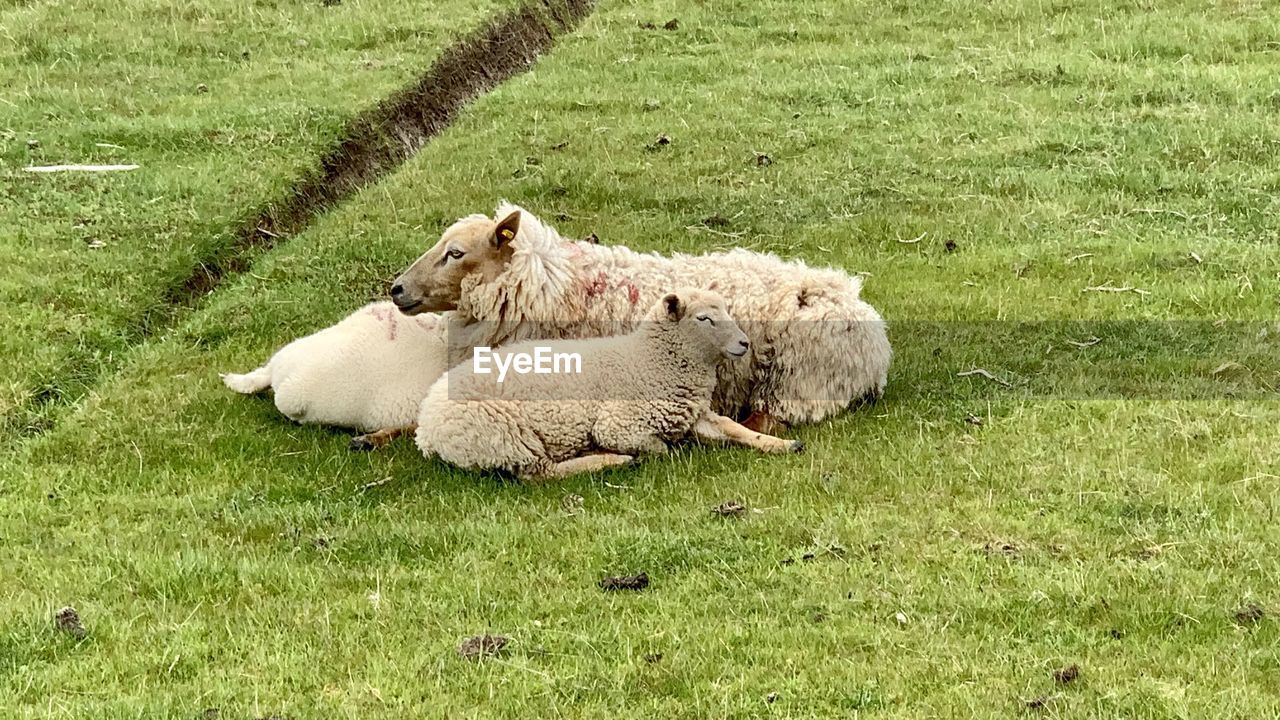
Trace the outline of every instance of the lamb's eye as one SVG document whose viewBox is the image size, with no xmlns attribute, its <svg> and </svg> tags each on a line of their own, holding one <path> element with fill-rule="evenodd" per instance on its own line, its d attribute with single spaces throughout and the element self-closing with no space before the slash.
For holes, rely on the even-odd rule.
<svg viewBox="0 0 1280 720">
<path fill-rule="evenodd" d="M 455 260 L 462 258 L 464 254 L 462 250 L 455 248 L 449 250 L 446 254 L 446 258 L 450 259 Z"/>
<path fill-rule="evenodd" d="M 715 325 L 714 321 L 707 315 L 701 315 L 696 318 L 698 321 L 710 323 L 713 327 Z"/>
</svg>

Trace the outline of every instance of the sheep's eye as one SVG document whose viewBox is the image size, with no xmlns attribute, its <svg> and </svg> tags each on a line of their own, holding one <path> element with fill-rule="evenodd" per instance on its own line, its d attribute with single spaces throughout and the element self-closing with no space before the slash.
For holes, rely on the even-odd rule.
<svg viewBox="0 0 1280 720">
<path fill-rule="evenodd" d="M 447 251 L 446 256 L 448 259 L 452 259 L 454 260 L 459 259 L 464 256 L 464 251 L 454 248 Z"/>
<path fill-rule="evenodd" d="M 710 323 L 713 327 L 715 325 L 714 321 L 707 315 L 701 315 L 696 318 L 698 321 Z"/>
</svg>

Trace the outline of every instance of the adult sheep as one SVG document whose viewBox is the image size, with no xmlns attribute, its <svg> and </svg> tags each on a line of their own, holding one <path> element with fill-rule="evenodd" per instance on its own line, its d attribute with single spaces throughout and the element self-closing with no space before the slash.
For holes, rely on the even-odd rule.
<svg viewBox="0 0 1280 720">
<path fill-rule="evenodd" d="M 715 413 L 740 418 L 752 429 L 772 433 L 782 424 L 813 422 L 843 411 L 859 400 L 879 398 L 885 386 L 891 355 L 885 324 L 874 308 L 860 298 L 861 280 L 839 270 L 815 268 L 768 254 L 739 249 L 702 255 L 660 255 L 566 240 L 551 227 L 518 206 L 502 202 L 494 219 L 480 214 L 463 218 L 444 231 L 442 238 L 395 281 L 391 300 L 406 314 L 452 310 L 473 329 L 467 341 L 477 345 L 496 345 L 541 338 L 594 337 L 628 333 L 667 288 L 689 286 L 714 290 L 728 299 L 728 309 L 747 333 L 752 349 L 749 361 L 724 366 L 712 403 Z"/>
<path fill-rule="evenodd" d="M 525 479 L 557 477 L 628 463 L 638 454 L 666 452 L 668 445 L 693 433 L 706 438 L 748 445 L 767 452 L 800 451 L 804 445 L 750 431 L 729 419 L 709 412 L 719 364 L 727 358 L 731 363 L 749 353 L 749 340 L 726 310 L 723 298 L 712 292 L 688 289 L 667 294 L 650 309 L 640 326 L 629 335 L 573 340 L 532 341 L 503 347 L 506 356 L 576 358 L 557 373 L 525 373 L 502 376 L 465 362 L 452 368 L 432 386 L 423 402 L 416 440 L 423 453 L 466 468 L 510 471 Z"/>
</svg>

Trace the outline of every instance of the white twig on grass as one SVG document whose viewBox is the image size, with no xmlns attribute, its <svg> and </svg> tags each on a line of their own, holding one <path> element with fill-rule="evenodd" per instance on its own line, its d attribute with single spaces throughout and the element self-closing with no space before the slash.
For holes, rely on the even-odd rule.
<svg viewBox="0 0 1280 720">
<path fill-rule="evenodd" d="M 1166 209 L 1154 208 L 1135 208 L 1126 212 L 1125 215 L 1144 214 L 1153 215 L 1162 214 L 1166 214 L 1175 216 L 1188 221 L 1191 217 L 1179 211 Z"/>
<path fill-rule="evenodd" d="M 384 485 L 392 481 L 393 477 L 389 476 L 382 479 L 370 482 L 363 485 L 358 488 L 360 492 L 364 492 L 376 487 Z"/>
<path fill-rule="evenodd" d="M 908 240 L 897 239 L 897 242 L 903 244 L 915 244 L 921 242 L 927 235 L 927 231 L 912 239 Z"/>
<path fill-rule="evenodd" d="M 1088 340 L 1082 341 L 1078 341 L 1066 340 L 1067 344 L 1083 349 L 1098 344 L 1102 340 L 1096 336 L 1091 336 Z"/>
<path fill-rule="evenodd" d="M 994 375 L 984 368 L 976 368 L 969 370 L 957 373 L 958 377 L 980 376 L 1006 387 L 1011 387 L 1010 383 Z"/>
<path fill-rule="evenodd" d="M 1149 291 L 1131 286 L 1091 286 L 1083 289 L 1082 292 L 1100 292 L 1121 293 L 1130 292 L 1144 296 L 1152 294 Z"/>
<path fill-rule="evenodd" d="M 1082 259 L 1086 259 L 1095 255 L 1094 253 L 1083 253 L 1074 256 L 1068 259 L 1066 263 L 1070 264 Z"/>
<path fill-rule="evenodd" d="M 27 172 L 42 173 L 71 172 L 106 172 L 129 171 L 138 169 L 138 165 L 134 164 L 116 165 L 94 165 L 69 164 L 65 165 L 39 166 L 28 166 L 23 169 Z"/>
</svg>

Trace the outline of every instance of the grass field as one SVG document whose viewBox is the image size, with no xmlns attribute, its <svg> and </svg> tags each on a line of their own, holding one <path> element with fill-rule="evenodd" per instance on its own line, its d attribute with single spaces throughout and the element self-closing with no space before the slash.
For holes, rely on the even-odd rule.
<svg viewBox="0 0 1280 720">
<path fill-rule="evenodd" d="M 484 96 L 404 167 L 258 258 L 160 335 L 120 334 L 197 251 L 300 172 L 354 109 L 403 82 L 433 56 L 420 39 L 350 51 L 350 66 L 403 52 L 401 67 L 367 82 L 328 53 L 323 64 L 242 76 L 231 103 L 215 78 L 206 93 L 152 99 L 203 128 L 218 113 L 248 113 L 252 147 L 197 147 L 161 175 L 115 175 L 34 185 L 22 175 L 28 126 L 49 125 L 85 151 L 100 139 L 133 148 L 145 166 L 172 153 L 146 113 L 119 113 L 114 137 L 87 130 L 86 75 L 53 60 L 92 24 L 70 4 L 5 5 L 0 52 L 30 65 L 0 71 L 33 83 L 3 141 L 4 375 L 17 388 L 59 373 L 59 357 L 112 358 L 79 402 L 59 404 L 42 434 L 8 428 L 0 499 L 0 707 L 19 717 L 195 718 L 215 707 L 223 718 L 512 717 L 1026 717 L 1249 718 L 1280 715 L 1277 426 L 1280 186 L 1280 17 L 1261 2 L 867 2 L 661 0 L 642 4 L 607 2 L 531 70 Z M 883 403 L 795 433 L 810 450 L 789 458 L 693 447 L 628 470 L 532 488 L 450 469 L 402 445 L 371 456 L 347 453 L 345 434 L 286 423 L 267 400 L 231 396 L 216 372 L 251 367 L 284 342 L 332 321 L 369 299 L 461 214 L 489 211 L 501 196 L 533 209 L 565 233 L 650 250 L 762 249 L 868 274 L 865 295 L 889 320 L 897 356 Z M 425 22 L 441 39 L 493 9 L 458 5 L 423 10 L 349 0 L 334 8 L 279 4 L 272 13 L 355 12 L 373 37 L 397 37 L 396 23 Z M 185 64 L 165 81 L 183 88 L 230 71 L 204 54 L 179 51 L 198 31 L 179 24 L 170 51 Z M 81 204 L 101 207 L 120 238 L 89 254 L 76 222 Z M 504 653 L 479 663 L 458 657 L 459 642 L 486 630 L 512 638 Z M 602 593 L 601 577 L 643 571 L 653 583 L 641 593 Z M 119 53 L 111 78 L 160 72 L 151 55 Z M 74 604 L 89 631 L 83 640 L 53 631 L 53 614 Z M 733 497 L 755 508 L 739 519 L 715 517 L 708 508 Z M 305 138 L 282 131 L 301 114 L 323 115 Z M 312 28 L 341 48 L 351 25 Z M 1008 384 L 958 374 L 981 367 Z M 1063 684 L 1053 674 L 1074 664 L 1079 678 Z M 347 95 L 307 90 L 336 81 Z M 48 18 L 79 18 L 69 33 Z"/>
<path fill-rule="evenodd" d="M 0 317 L 0 354 L 21 360 L 0 365 L 0 416 L 9 430 L 38 430 L 48 424 L 45 414 L 15 410 L 77 397 L 129 346 L 166 328 L 154 322 L 171 290 L 181 284 L 192 268 L 234 241 L 234 233 L 262 206 L 280 198 L 298 176 L 316 171 L 321 151 L 333 143 L 353 116 L 409 82 L 445 45 L 509 2 L 444 2 L 429 14 L 401 3 L 372 0 L 330 6 L 320 1 L 248 4 L 218 0 L 180 6 L 151 0 L 6 3 L 0 11 L 0 181 L 0 262 L 5 267 L 0 300 L 9 311 Z M 32 175 L 23 166 L 66 163 L 138 164 L 140 171 L 109 175 Z"/>
</svg>

